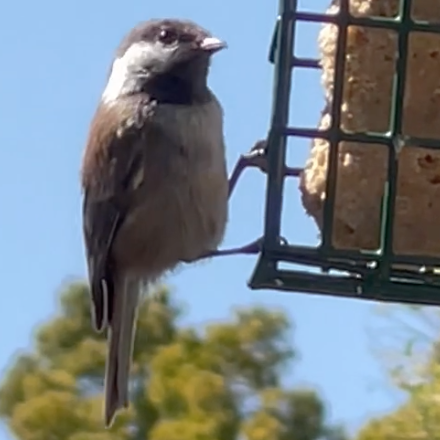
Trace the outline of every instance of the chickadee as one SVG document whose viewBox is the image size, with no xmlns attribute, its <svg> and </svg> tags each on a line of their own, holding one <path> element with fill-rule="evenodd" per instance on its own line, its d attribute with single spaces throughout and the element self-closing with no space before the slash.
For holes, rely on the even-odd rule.
<svg viewBox="0 0 440 440">
<path fill-rule="evenodd" d="M 216 250 L 223 237 L 227 220 L 228 184 L 225 160 L 222 107 L 206 84 L 211 56 L 225 47 L 225 43 L 191 21 L 165 19 L 144 22 L 130 31 L 119 46 L 101 99 L 91 124 L 82 164 L 83 224 L 95 327 L 99 331 L 108 330 L 109 345 L 105 384 L 105 424 L 109 426 L 118 410 L 128 406 L 128 379 L 131 361 L 137 303 L 142 284 L 153 282 L 183 261 L 193 261 Z"/>
</svg>

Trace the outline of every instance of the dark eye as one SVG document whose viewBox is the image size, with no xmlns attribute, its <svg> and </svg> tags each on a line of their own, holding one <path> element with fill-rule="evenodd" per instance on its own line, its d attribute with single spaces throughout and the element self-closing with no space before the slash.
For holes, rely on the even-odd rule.
<svg viewBox="0 0 440 440">
<path fill-rule="evenodd" d="M 162 29 L 159 34 L 158 39 L 163 43 L 167 45 L 168 45 L 172 44 L 176 42 L 178 38 L 178 36 L 176 32 L 170 29 Z"/>
</svg>

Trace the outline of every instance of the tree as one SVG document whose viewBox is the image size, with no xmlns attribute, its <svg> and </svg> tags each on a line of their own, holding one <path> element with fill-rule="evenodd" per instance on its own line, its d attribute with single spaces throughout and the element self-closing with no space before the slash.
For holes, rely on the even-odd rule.
<svg viewBox="0 0 440 440">
<path fill-rule="evenodd" d="M 408 440 L 412 439 L 423 440 L 440 440 L 440 366 L 433 364 L 428 367 L 419 375 L 418 380 L 411 384 L 409 383 L 401 385 L 403 389 L 407 390 L 409 396 L 406 402 L 390 414 L 383 417 L 372 420 L 361 430 L 358 436 L 358 440 Z"/>
<path fill-rule="evenodd" d="M 401 392 L 406 393 L 406 399 L 396 410 L 382 417 L 376 418 L 368 422 L 360 432 L 357 440 L 405 440 L 409 439 L 426 440 L 440 440 L 440 345 L 439 341 L 440 321 L 440 316 L 437 309 L 421 307 L 413 307 L 393 306 L 388 309 L 386 316 L 388 323 L 386 334 L 391 332 L 393 336 L 392 340 L 397 343 L 400 353 L 394 348 L 392 355 L 385 358 L 388 369 L 388 376 Z M 381 326 L 380 331 L 385 331 Z"/>
<path fill-rule="evenodd" d="M 61 313 L 36 332 L 34 351 L 19 356 L 8 371 L 0 388 L 0 414 L 15 436 L 21 440 L 232 440 L 242 437 L 251 440 L 343 440 L 344 436 L 341 429 L 325 426 L 325 406 L 314 392 L 307 390 L 283 390 L 281 380 L 282 373 L 291 366 L 294 355 L 288 339 L 289 322 L 283 313 L 257 308 L 235 311 L 230 321 L 207 326 L 203 331 L 177 326 L 181 309 L 176 305 L 167 289 L 159 288 L 152 299 L 146 298 L 140 306 L 131 383 L 131 407 L 118 416 L 111 430 L 103 429 L 102 408 L 103 375 L 106 350 L 105 335 L 93 332 L 90 321 L 88 288 L 83 284 L 77 283 L 69 286 L 61 295 Z"/>
</svg>

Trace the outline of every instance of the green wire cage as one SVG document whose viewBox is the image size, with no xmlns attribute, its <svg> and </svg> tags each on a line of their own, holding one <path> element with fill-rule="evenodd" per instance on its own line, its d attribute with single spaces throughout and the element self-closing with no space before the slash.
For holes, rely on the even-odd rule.
<svg viewBox="0 0 440 440">
<path fill-rule="evenodd" d="M 413 0 L 401 0 L 395 17 L 369 17 L 351 13 L 349 0 L 339 0 L 337 14 L 323 14 L 298 11 L 297 0 L 280 0 L 278 17 L 270 52 L 270 60 L 274 65 L 274 99 L 267 145 L 267 186 L 264 233 L 260 255 L 248 285 L 253 289 L 273 289 L 384 301 L 432 305 L 440 304 L 440 262 L 440 258 L 434 255 L 402 254 L 394 250 L 396 201 L 401 150 L 422 147 L 430 151 L 440 148 L 440 139 L 415 137 L 404 134 L 403 125 L 409 44 L 410 35 L 414 32 L 440 34 L 440 23 L 416 20 L 412 16 Z M 341 128 L 341 110 L 344 99 L 344 71 L 347 59 L 346 50 L 350 29 L 354 26 L 365 28 L 388 29 L 396 34 L 395 68 L 392 80 L 389 130 L 380 133 L 367 131 L 349 132 Z M 377 249 L 342 249 L 335 246 L 332 239 L 336 209 L 336 200 L 338 168 L 338 144 L 344 142 L 358 142 L 366 150 L 373 144 L 385 147 L 387 156 L 386 175 L 380 199 L 380 229 Z M 281 214 L 283 206 L 287 142 L 289 137 L 323 138 L 330 144 L 320 243 L 318 247 L 299 246 L 281 240 Z M 332 121 L 326 129 L 320 130 L 289 126 L 290 98 L 294 68 L 320 69 L 319 60 L 296 58 L 293 53 L 297 25 L 299 21 L 334 24 L 338 28 L 336 46 L 332 96 L 328 103 Z M 293 269 L 284 269 L 290 263 Z"/>
</svg>

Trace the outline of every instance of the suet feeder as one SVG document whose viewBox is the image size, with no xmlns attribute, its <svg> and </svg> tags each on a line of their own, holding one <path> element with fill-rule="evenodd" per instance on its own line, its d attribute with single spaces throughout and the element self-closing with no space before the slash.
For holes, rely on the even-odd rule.
<svg viewBox="0 0 440 440">
<path fill-rule="evenodd" d="M 326 14 L 302 12 L 297 9 L 297 0 L 279 0 L 279 11 L 269 59 L 274 65 L 274 97 L 270 128 L 264 153 L 267 184 L 264 233 L 257 264 L 249 284 L 252 289 L 272 289 L 405 303 L 440 305 L 440 236 L 440 0 L 336 0 Z M 293 70 L 298 67 L 321 70 L 327 104 L 317 130 L 289 126 L 289 113 L 297 110 L 289 107 Z M 281 239 L 281 213 L 283 206 L 285 179 L 296 175 L 305 210 L 316 223 L 321 233 L 321 244 L 317 247 L 299 246 Z M 298 21 L 323 23 L 319 38 L 320 60 L 296 58 L 293 53 L 296 29 Z M 287 139 L 293 137 L 310 138 L 311 149 L 304 169 L 297 172 L 288 169 L 286 163 Z"/>
</svg>

